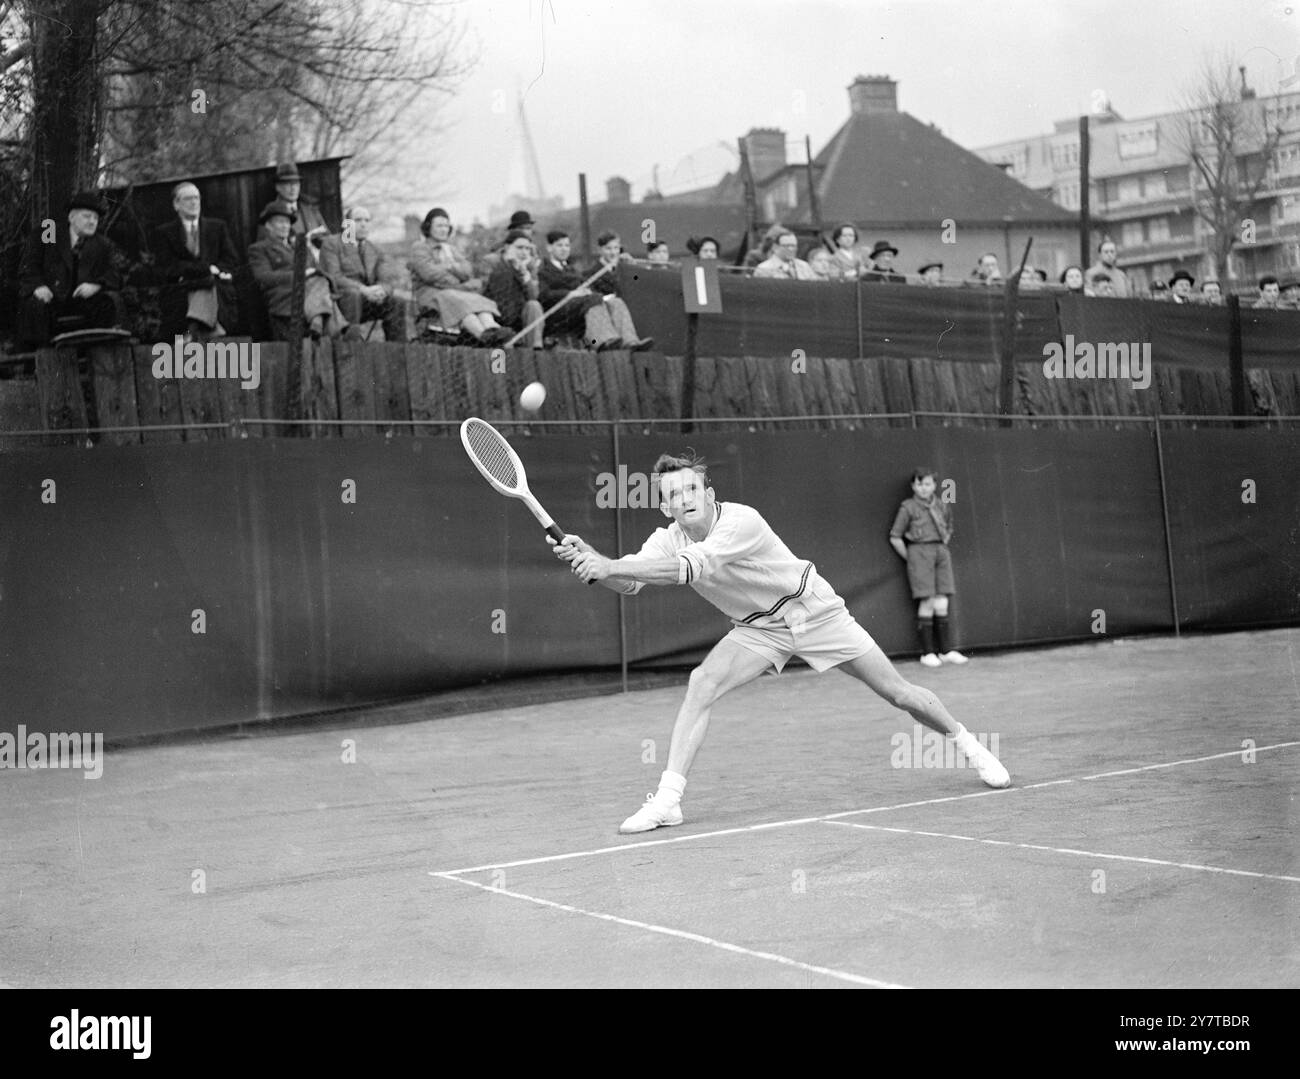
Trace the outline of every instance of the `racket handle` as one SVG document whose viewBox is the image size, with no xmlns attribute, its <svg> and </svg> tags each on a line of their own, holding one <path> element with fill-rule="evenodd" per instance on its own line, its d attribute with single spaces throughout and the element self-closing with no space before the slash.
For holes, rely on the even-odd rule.
<svg viewBox="0 0 1300 1079">
<path fill-rule="evenodd" d="M 562 529 L 553 523 L 547 527 L 545 531 L 549 535 L 558 543 L 562 543 L 565 536 Z M 595 581 L 586 581 L 589 586 L 595 583 Z"/>
</svg>

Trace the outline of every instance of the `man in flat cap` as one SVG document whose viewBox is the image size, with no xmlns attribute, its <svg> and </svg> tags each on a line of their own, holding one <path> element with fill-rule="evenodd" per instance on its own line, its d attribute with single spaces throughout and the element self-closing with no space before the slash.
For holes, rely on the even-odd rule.
<svg viewBox="0 0 1300 1079">
<path fill-rule="evenodd" d="M 32 233 L 19 267 L 19 304 L 17 326 L 19 347 L 39 348 L 48 345 L 52 337 L 63 331 L 117 326 L 124 319 L 119 294 L 122 279 L 114 264 L 114 247 L 106 238 L 96 234 L 103 208 L 94 192 L 79 192 L 69 201 L 65 220 L 45 222 Z"/>
<path fill-rule="evenodd" d="M 944 266 L 943 262 L 930 262 L 921 266 L 918 271 L 922 284 L 931 287 L 936 287 L 941 284 Z"/>
<path fill-rule="evenodd" d="M 1300 309 L 1300 279 L 1292 278 L 1281 282 L 1281 292 L 1278 308 L 1291 310 Z"/>
<path fill-rule="evenodd" d="M 225 327 L 233 324 L 235 309 L 234 273 L 240 261 L 225 221 L 201 216 L 201 195 L 194 183 L 184 182 L 173 187 L 173 205 L 176 215 L 172 220 L 155 228 L 150 237 L 150 248 L 155 258 L 155 266 L 162 285 L 160 338 L 170 340 L 173 336 L 187 334 L 196 341 L 226 332 Z"/>
<path fill-rule="evenodd" d="M 899 252 L 889 241 L 881 240 L 875 243 L 869 257 L 871 268 L 862 273 L 862 279 L 869 282 L 902 284 L 906 282 L 905 276 L 894 269 L 894 260 Z"/>
<path fill-rule="evenodd" d="M 277 200 L 265 205 L 259 216 L 259 222 L 265 229 L 266 237 L 250 245 L 247 254 L 251 273 L 263 296 L 271 323 L 273 340 L 289 341 L 292 324 L 292 294 L 294 249 L 290 236 L 295 214 L 284 202 Z M 339 336 L 348 323 L 333 301 L 329 279 L 315 266 L 309 254 L 306 270 L 304 297 L 304 314 L 308 321 L 308 331 L 315 340 L 323 335 Z"/>
</svg>

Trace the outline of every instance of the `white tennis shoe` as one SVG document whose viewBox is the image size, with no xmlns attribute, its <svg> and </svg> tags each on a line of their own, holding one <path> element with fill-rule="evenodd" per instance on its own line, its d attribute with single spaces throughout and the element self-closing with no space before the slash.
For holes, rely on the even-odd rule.
<svg viewBox="0 0 1300 1079">
<path fill-rule="evenodd" d="M 959 665 L 968 663 L 969 659 L 957 650 L 952 650 L 942 654 L 939 657 L 942 662 L 946 663 Z"/>
<path fill-rule="evenodd" d="M 998 789 L 1008 788 L 1011 784 L 1011 779 L 1007 770 L 992 752 L 982 745 L 967 732 L 965 737 L 957 739 L 957 748 L 961 750 L 969 762 L 974 764 L 981 780 L 990 787 Z"/>
<path fill-rule="evenodd" d="M 683 818 L 679 803 L 667 806 L 656 800 L 655 793 L 647 794 L 646 803 L 634 814 L 622 823 L 619 828 L 619 834 L 633 834 L 652 830 L 659 827 L 673 826 L 683 824 Z"/>
<path fill-rule="evenodd" d="M 920 663 L 927 667 L 940 667 L 942 662 L 938 655 L 933 653 L 928 653 L 920 656 Z"/>
</svg>

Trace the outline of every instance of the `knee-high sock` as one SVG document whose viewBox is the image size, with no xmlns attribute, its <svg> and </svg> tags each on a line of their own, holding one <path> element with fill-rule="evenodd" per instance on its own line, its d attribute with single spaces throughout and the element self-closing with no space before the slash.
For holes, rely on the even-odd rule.
<svg viewBox="0 0 1300 1079">
<path fill-rule="evenodd" d="M 952 650 L 949 619 L 947 615 L 935 615 L 933 620 L 934 624 L 934 631 L 938 653 L 945 654 Z"/>
<path fill-rule="evenodd" d="M 920 639 L 922 655 L 935 653 L 935 636 L 931 620 L 918 618 L 917 625 L 918 634 Z"/>
</svg>

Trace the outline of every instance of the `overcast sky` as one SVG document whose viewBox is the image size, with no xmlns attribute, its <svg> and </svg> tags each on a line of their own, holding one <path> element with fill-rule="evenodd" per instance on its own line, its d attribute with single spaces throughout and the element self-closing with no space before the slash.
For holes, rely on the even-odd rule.
<svg viewBox="0 0 1300 1079">
<path fill-rule="evenodd" d="M 633 182 L 633 198 L 640 198 L 658 165 L 660 186 L 668 193 L 711 182 L 734 163 L 735 138 L 753 126 L 785 129 L 792 159 L 801 161 L 805 134 L 817 152 L 848 116 L 847 86 L 857 74 L 888 74 L 899 82 L 899 107 L 969 148 L 1051 130 L 1054 121 L 1087 111 L 1095 90 L 1104 91 L 1119 114 L 1133 118 L 1171 110 L 1207 53 L 1226 48 L 1247 65 L 1249 82 L 1263 95 L 1296 73 L 1300 47 L 1300 1 L 1250 0 L 825 0 L 465 0 L 457 5 L 480 60 L 443 113 L 451 126 L 436 148 L 413 144 L 410 163 L 437 164 L 427 191 L 412 192 L 415 210 L 442 203 L 461 223 L 486 216 L 488 206 L 526 188 L 514 101 L 521 90 L 546 192 L 577 204 L 577 173 L 586 172 L 592 201 L 604 199 L 606 178 L 619 173 Z"/>
</svg>

